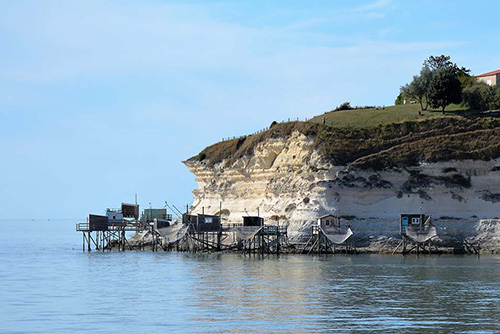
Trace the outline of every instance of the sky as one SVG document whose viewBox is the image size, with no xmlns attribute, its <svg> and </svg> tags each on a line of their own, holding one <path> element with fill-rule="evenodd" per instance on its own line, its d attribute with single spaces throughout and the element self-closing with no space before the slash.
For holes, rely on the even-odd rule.
<svg viewBox="0 0 500 334">
<path fill-rule="evenodd" d="M 22 219 L 68 218 L 83 221 L 88 213 L 102 214 L 107 207 L 119 207 L 122 202 L 133 202 L 136 193 L 141 207 L 163 207 L 165 201 L 180 208 L 192 203 L 192 190 L 197 187 L 194 175 L 181 163 L 222 138 L 247 134 L 266 127 L 274 120 L 305 119 L 332 109 L 347 100 L 353 105 L 393 105 L 400 88 L 419 72 L 424 60 L 431 55 L 449 54 L 453 61 L 477 74 L 500 69 L 500 27 L 497 23 L 500 4 L 496 1 L 292 1 L 162 1 L 158 0 L 60 1 L 0 0 L 0 209 L 0 219 Z"/>
</svg>

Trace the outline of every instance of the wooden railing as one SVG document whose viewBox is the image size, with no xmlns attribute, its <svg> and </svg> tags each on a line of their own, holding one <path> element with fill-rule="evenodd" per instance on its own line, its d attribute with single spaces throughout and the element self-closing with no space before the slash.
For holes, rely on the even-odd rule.
<svg viewBox="0 0 500 334">
<path fill-rule="evenodd" d="M 137 231 L 138 227 L 140 228 L 138 229 L 145 229 L 145 227 L 141 225 L 135 223 L 131 224 L 130 223 L 126 224 L 120 223 L 119 224 L 115 223 L 109 223 L 107 227 L 107 231 L 126 231 L 128 232 L 133 231 Z M 90 224 L 88 223 L 77 223 L 76 226 L 76 231 L 87 232 L 92 232 L 94 231 L 90 229 Z"/>
</svg>

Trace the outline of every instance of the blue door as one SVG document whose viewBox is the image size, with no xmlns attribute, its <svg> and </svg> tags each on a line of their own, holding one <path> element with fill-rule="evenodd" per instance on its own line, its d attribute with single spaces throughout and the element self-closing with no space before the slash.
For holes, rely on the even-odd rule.
<svg viewBox="0 0 500 334">
<path fill-rule="evenodd" d="M 408 224 L 408 217 L 403 217 L 401 221 L 401 232 L 405 234 L 406 234 L 406 232 Z"/>
</svg>

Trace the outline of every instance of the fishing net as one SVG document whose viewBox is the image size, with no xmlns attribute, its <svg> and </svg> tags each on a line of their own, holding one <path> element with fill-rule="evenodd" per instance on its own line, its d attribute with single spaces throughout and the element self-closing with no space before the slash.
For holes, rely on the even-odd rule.
<svg viewBox="0 0 500 334">
<path fill-rule="evenodd" d="M 186 224 L 175 224 L 170 226 L 158 229 L 157 230 L 158 232 L 167 243 L 174 243 L 178 241 L 184 237 L 188 230 L 188 225 Z"/>
<path fill-rule="evenodd" d="M 229 231 L 235 233 L 238 239 L 243 240 L 248 240 L 254 237 L 260 231 L 262 227 L 258 226 L 241 226 L 239 227 L 234 227 Z"/>
<path fill-rule="evenodd" d="M 434 226 L 430 226 L 427 230 L 423 231 L 415 230 L 410 226 L 407 228 L 406 235 L 407 237 L 418 243 L 423 243 L 437 236 L 437 232 L 435 227 Z"/>
<path fill-rule="evenodd" d="M 328 240 L 334 244 L 339 245 L 344 243 L 353 233 L 352 231 L 349 227 L 345 232 L 341 233 L 341 231 L 337 229 L 334 230 L 322 229 L 323 234 L 327 237 Z"/>
</svg>

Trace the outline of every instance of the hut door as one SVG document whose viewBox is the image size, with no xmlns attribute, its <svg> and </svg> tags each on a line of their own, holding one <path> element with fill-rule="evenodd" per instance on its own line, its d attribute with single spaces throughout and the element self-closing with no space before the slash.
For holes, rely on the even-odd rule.
<svg viewBox="0 0 500 334">
<path fill-rule="evenodd" d="M 408 225 L 408 217 L 403 217 L 401 221 L 401 231 L 402 233 L 406 233 L 406 232 Z"/>
</svg>

